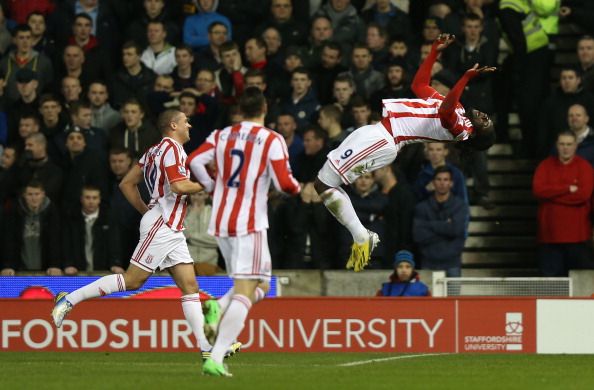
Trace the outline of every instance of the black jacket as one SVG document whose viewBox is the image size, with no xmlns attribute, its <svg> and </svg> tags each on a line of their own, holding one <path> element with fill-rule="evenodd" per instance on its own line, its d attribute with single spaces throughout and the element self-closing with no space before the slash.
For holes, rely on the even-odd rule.
<svg viewBox="0 0 594 390">
<path fill-rule="evenodd" d="M 12 210 L 5 216 L 4 221 L 3 249 L 0 253 L 2 257 L 3 268 L 12 268 L 16 270 L 24 270 L 24 265 L 21 259 L 21 252 L 23 248 L 23 231 L 25 227 L 25 222 L 28 211 L 22 199 L 22 197 Z M 57 207 L 50 201 L 45 206 L 40 213 L 40 236 L 42 256 L 42 270 L 52 267 L 61 268 L 62 254 L 60 244 L 60 216 Z"/>
<path fill-rule="evenodd" d="M 98 217 L 94 224 L 92 229 L 93 239 L 93 270 L 108 270 L 113 266 L 123 266 L 120 249 L 118 244 L 117 233 L 117 229 L 111 225 L 109 220 L 110 214 L 108 207 L 101 206 Z M 85 247 L 86 231 L 84 218 L 80 209 L 73 209 L 65 214 L 62 232 L 62 241 L 64 257 L 63 267 L 74 266 L 80 271 L 86 270 L 87 264 L 86 260 Z"/>
<path fill-rule="evenodd" d="M 100 189 L 102 194 L 107 194 L 107 167 L 104 161 L 99 158 L 97 153 L 93 150 L 86 148 L 82 153 L 66 161 L 64 169 L 64 183 L 62 199 L 63 209 L 80 209 L 80 197 L 83 186 L 88 184 L 96 186 Z"/>
<path fill-rule="evenodd" d="M 147 105 L 147 99 L 146 99 L 148 92 L 152 90 L 156 76 L 154 72 L 143 64 L 141 63 L 142 70 L 138 75 L 134 76 L 130 75 L 125 68 L 120 69 L 111 80 L 110 85 L 110 99 L 113 107 L 119 109 L 127 99 L 136 98 L 145 108 Z"/>
</svg>

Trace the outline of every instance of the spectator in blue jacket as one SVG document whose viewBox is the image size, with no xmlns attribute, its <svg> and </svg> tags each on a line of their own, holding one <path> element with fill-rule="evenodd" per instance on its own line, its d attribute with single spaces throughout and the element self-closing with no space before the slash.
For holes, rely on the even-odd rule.
<svg viewBox="0 0 594 390">
<path fill-rule="evenodd" d="M 452 171 L 447 166 L 442 166 L 435 169 L 435 173 L 433 179 L 434 195 L 418 204 L 415 208 L 413 223 L 413 239 L 418 246 L 421 256 L 422 269 L 445 270 L 447 277 L 457 277 L 461 275 L 461 261 L 465 238 L 465 228 L 469 215 L 468 205 L 460 198 L 452 195 L 453 179 Z"/>
<path fill-rule="evenodd" d="M 415 263 L 413 254 L 409 251 L 405 250 L 399 250 L 394 257 L 394 271 L 390 276 L 390 281 L 382 284 L 381 289 L 377 291 L 376 296 L 396 297 L 411 296 L 430 296 L 429 288 L 421 281 L 418 274 L 415 270 Z"/>
<path fill-rule="evenodd" d="M 311 87 L 312 82 L 310 73 L 305 67 L 299 67 L 293 71 L 291 79 L 291 95 L 286 97 L 281 103 L 281 109 L 285 112 L 290 113 L 296 119 L 298 129 L 302 129 L 312 123 L 314 116 L 320 107 L 319 103 L 315 94 Z"/>
<path fill-rule="evenodd" d="M 185 44 L 192 47 L 195 50 L 203 48 L 209 45 L 208 34 L 208 29 L 211 24 L 215 22 L 219 22 L 223 24 L 227 27 L 227 35 L 229 40 L 232 40 L 232 27 L 228 18 L 220 13 L 216 12 L 219 2 L 218 0 L 198 0 L 198 8 L 199 12 L 194 15 L 187 17 L 184 24 L 183 33 L 183 39 Z"/>
<path fill-rule="evenodd" d="M 449 152 L 445 143 L 434 142 L 432 143 L 427 143 L 425 151 L 427 160 L 418 175 L 413 188 L 416 196 L 419 201 L 426 199 L 431 195 L 434 190 L 433 179 L 436 168 L 443 166 L 447 167 L 452 171 L 453 182 L 452 193 L 456 196 L 462 198 L 467 205 L 469 202 L 465 177 L 461 170 L 445 160 Z"/>
</svg>

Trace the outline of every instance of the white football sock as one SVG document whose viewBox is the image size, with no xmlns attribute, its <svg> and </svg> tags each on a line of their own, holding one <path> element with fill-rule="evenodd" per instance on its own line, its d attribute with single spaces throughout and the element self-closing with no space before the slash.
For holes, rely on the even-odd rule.
<svg viewBox="0 0 594 390">
<path fill-rule="evenodd" d="M 338 187 L 336 188 L 332 188 L 322 193 L 321 197 L 325 206 L 334 216 L 339 222 L 349 230 L 353 237 L 353 240 L 357 243 L 363 243 L 369 239 L 367 229 L 362 224 L 359 219 L 346 192 L 342 188 Z"/>
<path fill-rule="evenodd" d="M 111 274 L 103 277 L 95 281 L 72 292 L 65 297 L 73 306 L 85 300 L 101 296 L 108 295 L 112 293 L 126 291 L 125 281 L 123 275 L 119 274 Z"/>
<path fill-rule="evenodd" d="M 184 315 L 192 330 L 192 331 L 198 342 L 200 349 L 204 351 L 209 351 L 212 347 L 205 336 L 204 329 L 204 320 L 199 292 L 194 294 L 189 294 L 181 297 L 182 307 Z"/>
<path fill-rule="evenodd" d="M 222 363 L 225 354 L 231 344 L 236 340 L 244 326 L 244 324 L 252 304 L 250 299 L 244 295 L 235 294 L 232 299 L 220 322 L 218 330 L 218 334 L 211 356 L 213 360 L 219 363 Z"/>
<path fill-rule="evenodd" d="M 253 304 L 257 303 L 263 300 L 264 299 L 266 294 L 262 288 L 258 287 L 257 286 L 254 292 L 254 297 Z"/>
<path fill-rule="evenodd" d="M 229 304 L 230 303 L 234 293 L 234 290 L 232 286 L 223 296 L 216 300 L 219 305 L 221 312 L 224 312 L 227 308 Z"/>
</svg>

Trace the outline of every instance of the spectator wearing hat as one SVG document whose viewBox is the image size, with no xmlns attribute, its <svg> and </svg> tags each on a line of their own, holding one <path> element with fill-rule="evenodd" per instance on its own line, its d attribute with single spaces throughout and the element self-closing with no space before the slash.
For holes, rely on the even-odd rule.
<svg viewBox="0 0 594 390">
<path fill-rule="evenodd" d="M 394 297 L 415 296 L 431 296 L 429 288 L 421 281 L 418 274 L 415 270 L 415 263 L 413 254 L 407 250 L 401 250 L 395 253 L 393 267 L 394 271 L 390 276 L 390 281 L 382 284 L 382 288 L 377 291 L 376 296 Z"/>
<path fill-rule="evenodd" d="M 33 71 L 37 75 L 36 94 L 42 91 L 53 81 L 53 70 L 51 62 L 46 56 L 33 50 L 33 41 L 31 29 L 28 25 L 18 25 L 13 32 L 13 39 L 16 47 L 6 56 L 0 60 L 0 76 L 4 79 L 5 85 L 4 95 L 10 101 L 16 101 L 19 97 L 16 76 L 19 70 L 26 69 Z"/>
<path fill-rule="evenodd" d="M 434 192 L 432 196 L 417 204 L 415 208 L 413 222 L 413 239 L 418 246 L 420 252 L 423 269 L 444 270 L 448 277 L 459 277 L 461 273 L 461 260 L 466 234 L 465 232 L 470 210 L 464 200 L 452 194 L 453 178 L 452 171 L 447 167 L 443 166 L 435 169 L 433 180 Z"/>
<path fill-rule="evenodd" d="M 39 101 L 38 90 L 39 83 L 37 73 L 27 68 L 17 70 L 15 79 L 17 88 L 18 99 L 7 107 L 10 114 L 8 117 L 8 124 L 9 134 L 14 134 L 18 128 L 18 125 L 21 117 L 27 114 L 37 113 Z"/>
</svg>

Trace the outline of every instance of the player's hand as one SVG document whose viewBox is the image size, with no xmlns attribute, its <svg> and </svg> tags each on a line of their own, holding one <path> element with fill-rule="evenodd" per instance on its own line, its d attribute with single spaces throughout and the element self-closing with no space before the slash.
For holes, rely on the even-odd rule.
<svg viewBox="0 0 594 390">
<path fill-rule="evenodd" d="M 15 270 L 11 268 L 5 268 L 1 270 L 0 275 L 1 276 L 14 276 L 15 274 Z"/>
<path fill-rule="evenodd" d="M 46 272 L 48 276 L 61 276 L 62 274 L 62 272 L 60 268 L 54 267 L 49 267 Z"/>
<path fill-rule="evenodd" d="M 434 47 L 435 45 L 436 50 L 440 52 L 447 48 L 449 45 L 455 41 L 455 35 L 449 34 L 440 34 L 434 42 Z"/>
<path fill-rule="evenodd" d="M 69 276 L 73 276 L 77 275 L 78 271 L 79 270 L 75 267 L 71 266 L 64 268 L 64 273 Z"/>
<path fill-rule="evenodd" d="M 481 67 L 480 68 L 478 63 L 476 63 L 472 68 L 466 71 L 466 75 L 470 78 L 473 78 L 479 75 L 479 74 L 493 72 L 498 68 L 494 67 L 490 67 L 486 66 Z"/>
</svg>

